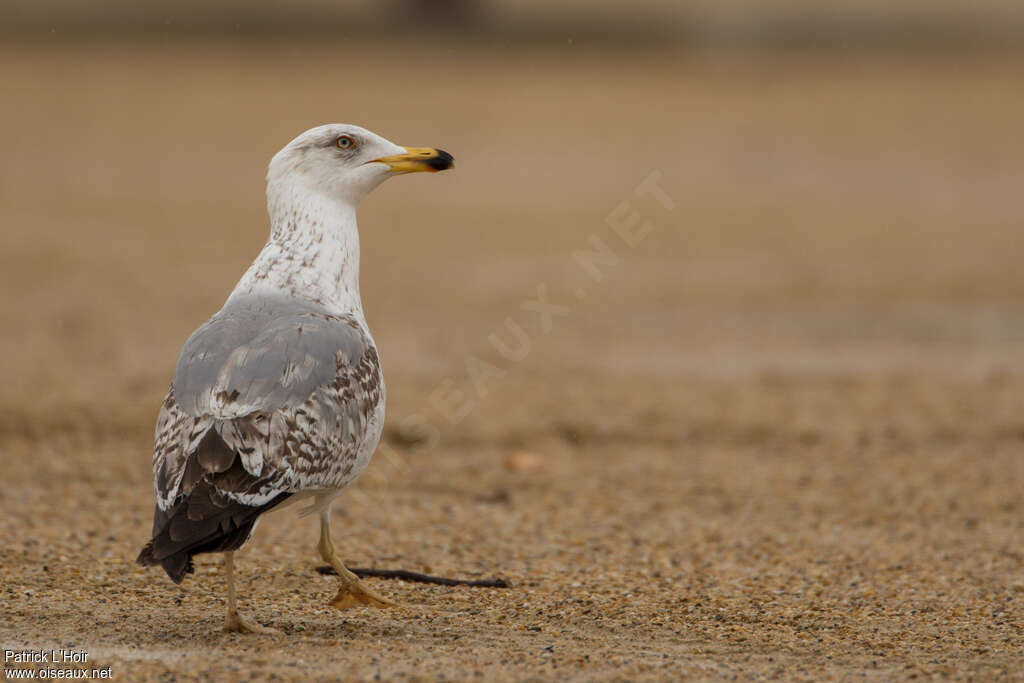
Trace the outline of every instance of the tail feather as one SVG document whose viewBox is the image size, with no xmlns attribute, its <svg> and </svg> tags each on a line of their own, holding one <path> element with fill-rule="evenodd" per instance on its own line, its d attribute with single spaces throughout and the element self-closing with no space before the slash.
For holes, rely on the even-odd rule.
<svg viewBox="0 0 1024 683">
<path fill-rule="evenodd" d="M 144 566 L 161 565 L 171 580 L 178 584 L 182 582 L 186 574 L 194 572 L 193 556 L 198 554 L 233 551 L 241 547 L 248 539 L 260 515 L 284 501 L 292 493 L 283 492 L 266 504 L 259 506 L 250 506 L 234 503 L 218 510 L 216 514 L 197 519 L 189 519 L 189 498 L 202 493 L 200 485 L 189 497 L 178 502 L 168 511 L 155 510 L 155 519 L 163 517 L 164 521 L 138 555 L 136 562 Z"/>
<path fill-rule="evenodd" d="M 233 500 L 231 494 L 249 494 L 267 489 L 268 479 L 254 476 L 245 469 L 241 457 L 225 443 L 216 430 L 210 429 L 186 462 L 178 497 L 168 508 L 155 507 L 152 538 L 138 555 L 137 562 L 144 566 L 160 565 L 174 582 L 180 584 L 186 575 L 194 571 L 193 558 L 195 554 L 231 551 L 240 548 L 249 538 L 259 516 L 291 496 L 291 492 L 281 492 L 264 504 L 248 505 Z"/>
<path fill-rule="evenodd" d="M 143 566 L 149 566 L 160 565 L 175 584 L 181 584 L 186 574 L 195 572 L 191 554 L 185 553 L 178 553 L 161 560 L 155 559 L 153 547 L 153 542 L 149 541 L 137 557 L 136 562 Z"/>
</svg>

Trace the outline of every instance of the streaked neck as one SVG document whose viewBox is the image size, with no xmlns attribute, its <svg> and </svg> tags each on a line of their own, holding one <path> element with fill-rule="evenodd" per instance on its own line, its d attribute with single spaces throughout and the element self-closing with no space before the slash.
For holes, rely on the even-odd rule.
<svg viewBox="0 0 1024 683">
<path fill-rule="evenodd" d="M 337 312 L 362 312 L 359 284 L 359 240 L 355 206 L 332 199 L 296 185 L 268 188 L 268 208 L 271 226 L 270 238 L 259 255 L 239 282 L 231 296 L 267 292 L 285 295 L 313 302 Z"/>
</svg>

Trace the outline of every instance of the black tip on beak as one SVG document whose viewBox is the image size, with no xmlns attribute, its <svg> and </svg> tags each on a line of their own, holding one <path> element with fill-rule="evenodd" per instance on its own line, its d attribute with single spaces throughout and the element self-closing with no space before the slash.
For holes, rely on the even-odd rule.
<svg viewBox="0 0 1024 683">
<path fill-rule="evenodd" d="M 432 169 L 439 171 L 450 169 L 454 166 L 454 159 L 451 154 L 443 150 L 438 149 L 435 157 L 426 160 L 427 165 Z"/>
</svg>

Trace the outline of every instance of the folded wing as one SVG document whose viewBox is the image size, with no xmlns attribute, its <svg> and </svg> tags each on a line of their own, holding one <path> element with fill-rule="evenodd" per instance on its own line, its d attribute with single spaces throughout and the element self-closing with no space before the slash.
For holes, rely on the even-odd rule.
<svg viewBox="0 0 1024 683">
<path fill-rule="evenodd" d="M 375 445 L 377 434 L 370 434 L 369 424 L 382 405 L 383 389 L 376 350 L 362 327 L 352 316 L 332 314 L 314 305 L 290 299 L 245 297 L 232 299 L 225 308 L 195 332 L 182 350 L 172 386 L 164 400 L 156 429 L 153 466 L 157 502 L 154 516 L 153 539 L 138 556 L 140 564 L 161 564 L 174 581 L 179 582 L 190 569 L 193 554 L 233 550 L 247 541 L 258 516 L 300 490 L 342 487 L 358 473 L 359 455 Z"/>
</svg>

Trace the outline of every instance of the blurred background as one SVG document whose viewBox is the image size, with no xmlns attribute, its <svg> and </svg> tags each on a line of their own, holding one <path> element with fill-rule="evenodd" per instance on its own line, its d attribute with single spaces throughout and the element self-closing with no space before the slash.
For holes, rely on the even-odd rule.
<svg viewBox="0 0 1024 683">
<path fill-rule="evenodd" d="M 901 52 L 927 45 L 942 50 L 964 45 L 976 49 L 1019 48 L 1024 11 L 1012 0 L 978 0 L 968 3 L 951 0 L 879 0 L 816 2 L 805 0 L 688 0 L 684 1 L 644 0 L 629 3 L 613 0 L 564 0 L 557 2 L 498 0 L 307 0 L 252 3 L 239 0 L 132 3 L 128 0 L 100 0 L 86 4 L 72 0 L 9 0 L 3 9 L 4 33 L 15 36 L 55 32 L 65 37 L 125 36 L 140 37 L 199 35 L 223 37 L 330 37 L 357 40 L 400 34 L 421 35 L 428 29 L 461 45 L 497 41 L 527 45 L 568 39 L 598 43 L 602 46 L 683 46 L 694 49 L 827 48 L 876 49 L 885 45 Z"/>
<path fill-rule="evenodd" d="M 220 305 L 267 238 L 263 179 L 269 158 L 299 132 L 325 122 L 355 122 L 404 145 L 442 147 L 457 158 L 453 173 L 397 178 L 370 195 L 361 208 L 363 300 L 389 380 L 389 418 L 383 452 L 342 505 L 353 528 L 376 532 L 345 539 L 353 560 L 501 574 L 537 587 L 530 600 L 551 608 L 554 592 L 583 584 L 601 614 L 634 578 L 655 597 L 632 602 L 620 616 L 646 649 L 624 661 L 594 658 L 581 675 L 629 676 L 660 671 L 642 652 L 702 662 L 691 675 L 759 674 L 791 665 L 818 677 L 879 664 L 900 672 L 988 675 L 1006 669 L 1021 646 L 1022 361 L 1024 357 L 1024 134 L 1024 3 L 997 0 L 717 1 L 305 0 L 293 3 L 6 0 L 0 7 L 0 227 L 0 377 L 0 449 L 8 485 L 0 494 L 8 585 L 39 592 L 21 601 L 10 637 L 47 642 L 54 628 L 94 639 L 126 668 L 119 646 L 142 647 L 112 627 L 86 632 L 75 609 L 116 620 L 160 615 L 83 603 L 39 627 L 62 583 L 179 597 L 175 589 L 129 564 L 149 527 L 152 426 L 182 343 Z M 295 591 L 305 590 L 312 543 L 300 545 L 291 516 L 270 519 L 250 552 L 252 564 L 296 572 Z M 486 603 L 474 636 L 453 656 L 467 662 L 492 646 L 533 652 L 531 642 L 488 630 L 498 615 L 528 623 L 521 609 Z M 538 622 L 596 653 L 612 635 L 590 614 L 561 604 Z M 499 355 L 488 336 L 514 340 L 506 319 L 526 332 L 530 348 L 519 362 Z M 805 638 L 791 620 L 810 600 L 830 627 Z M 579 262 L 596 240 L 611 249 L 596 281 Z M 612 227 L 634 212 L 651 227 L 630 245 Z M 547 322 L 526 305 L 541 288 L 562 310 Z M 488 673 L 537 675 L 533 659 Z M 201 621 L 209 605 L 198 599 L 176 608 Z M 724 622 L 748 629 L 707 643 Z M 431 658 L 417 634 L 405 647 Z M 764 618 L 735 616 L 756 602 Z M 101 574 L 76 575 L 83 559 Z M 637 191 L 653 181 L 664 194 Z"/>
<path fill-rule="evenodd" d="M 778 369 L 836 373 L 921 369 L 976 376 L 1013 370 L 1019 357 L 1022 136 L 1018 132 L 1024 100 L 1015 88 L 1024 51 L 1024 5 L 1008 2 L 657 2 L 506 2 L 499 0 L 259 3 L 11 2 L 0 7 L 5 147 L 0 176 L 4 269 L 8 329 L 1 358 L 10 365 L 0 395 L 9 415 L 97 410 L 97 396 L 130 397 L 147 419 L 187 330 L 220 302 L 265 239 L 263 176 L 269 156 L 300 131 L 326 121 L 357 122 L 403 144 L 432 144 L 455 151 L 461 173 L 389 184 L 370 199 L 363 213 L 365 298 L 391 369 L 402 378 L 453 371 L 542 282 L 557 286 L 577 271 L 571 256 L 649 173 L 658 172 L 677 209 L 651 217 L 664 229 L 622 259 L 620 271 L 535 351 L 523 372 L 541 372 L 543 360 L 592 372 L 748 374 Z M 393 397 L 406 406 L 402 382 Z"/>
</svg>

